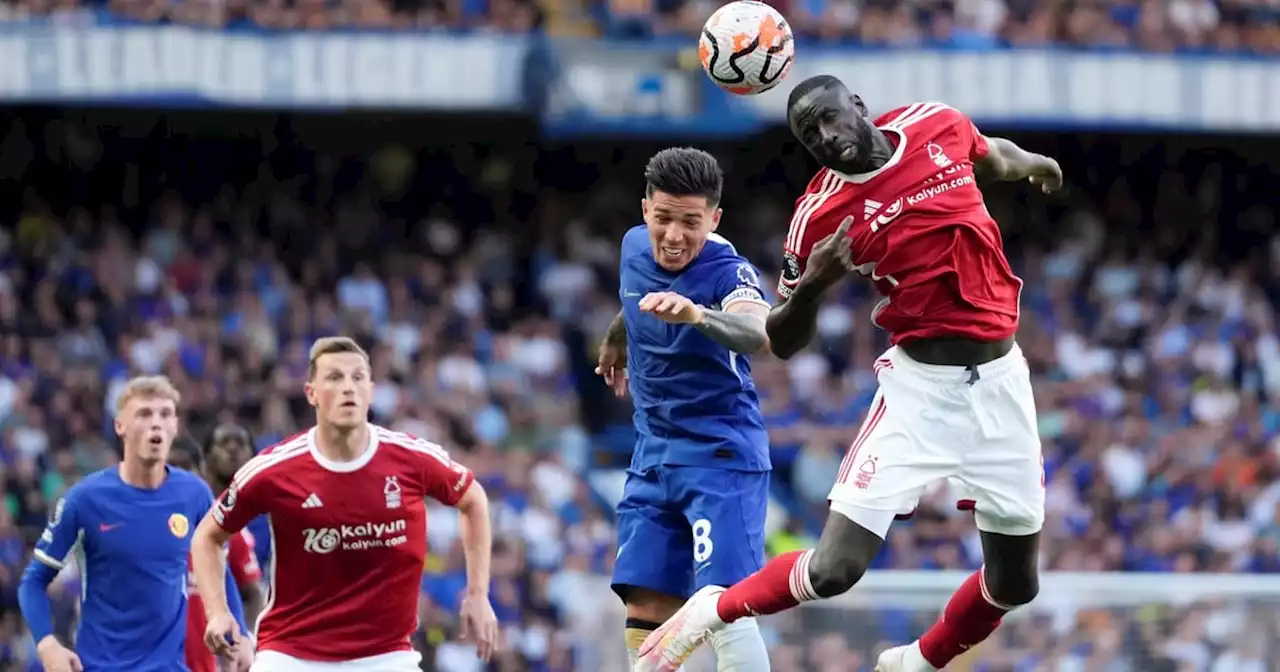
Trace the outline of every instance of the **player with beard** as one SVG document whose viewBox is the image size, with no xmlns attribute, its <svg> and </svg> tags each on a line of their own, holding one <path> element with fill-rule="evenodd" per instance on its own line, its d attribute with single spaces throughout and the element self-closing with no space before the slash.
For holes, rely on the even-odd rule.
<svg viewBox="0 0 1280 672">
<path fill-rule="evenodd" d="M 373 386 L 367 353 L 351 338 L 333 337 L 317 340 L 311 351 L 305 395 L 316 411 L 317 426 L 260 453 L 241 468 L 197 530 L 193 544 L 193 562 L 198 584 L 203 587 L 223 571 L 222 545 L 256 516 L 267 515 L 275 541 L 268 604 L 258 621 L 257 672 L 292 672 L 344 670 L 402 672 L 418 671 L 420 657 L 409 640 L 417 628 L 419 586 L 426 549 L 426 496 L 457 509 L 468 577 L 460 614 L 462 635 L 475 641 L 481 659 L 489 660 L 497 638 L 497 621 L 489 602 L 491 538 L 488 498 L 470 470 L 452 460 L 439 445 L 367 422 Z M 203 590 L 208 624 L 204 641 L 216 653 L 224 653 L 237 638 L 224 593 Z"/>
<path fill-rule="evenodd" d="M 193 472 L 200 476 L 216 491 L 224 490 L 236 470 L 252 456 L 251 450 L 252 440 L 247 429 L 235 424 L 225 423 L 216 427 L 201 447 L 187 436 L 179 437 L 174 443 L 168 459 L 169 465 Z M 244 606 L 246 623 L 254 624 L 263 604 L 263 593 L 260 585 L 262 573 L 254 553 L 254 538 L 247 528 L 229 539 L 227 550 L 227 562 Z M 189 577 L 188 593 L 187 636 L 186 660 L 191 672 L 215 672 L 218 668 L 217 659 L 203 643 L 203 635 L 207 626 L 202 599 L 192 571 Z"/>
<path fill-rule="evenodd" d="M 192 525 L 207 513 L 215 501 L 208 486 L 191 473 L 165 465 L 178 428 L 178 393 L 164 377 L 139 377 L 128 382 L 117 400 L 114 427 L 124 446 L 121 464 L 90 474 L 73 486 L 55 506 L 52 519 L 38 542 L 19 588 L 20 609 L 36 642 L 40 660 L 46 672 L 89 670 L 186 671 L 185 658 L 188 560 L 192 538 Z M 53 636 L 47 588 L 74 549 L 83 586 L 74 652 Z M 226 630 L 240 636 L 246 632 L 239 595 L 235 593 Z M 222 651 L 232 657 L 233 669 L 247 669 L 252 660 L 252 651 L 239 645 Z M 210 573 L 209 580 L 225 590 L 233 585 L 230 573 Z"/>
<path fill-rule="evenodd" d="M 848 451 L 829 497 L 831 512 L 816 549 L 780 554 L 754 575 L 728 588 L 705 587 L 646 640 L 636 670 L 672 672 L 705 640 L 739 619 L 773 613 L 848 591 L 864 575 L 896 517 L 911 515 L 927 485 L 944 479 L 957 488 L 957 507 L 973 510 L 986 562 L 952 596 L 938 621 L 916 642 L 886 650 L 877 659 L 878 672 L 926 672 L 939 669 L 995 631 L 1007 611 L 1033 600 L 1038 591 L 1038 540 L 1044 517 L 1043 464 L 1028 366 L 1015 341 L 1022 284 L 1005 259 L 1000 230 L 989 214 L 975 179 L 1028 180 L 1046 192 L 1061 188 L 1062 172 L 1054 159 L 1027 152 L 1008 140 L 984 136 L 964 114 L 941 103 L 916 103 L 870 119 L 864 102 L 835 77 L 821 76 L 804 81 L 792 91 L 787 109 L 792 133 L 823 166 L 798 201 L 785 242 L 779 304 L 771 312 L 766 326 L 773 352 L 786 359 L 806 347 L 815 332 L 817 315 L 827 291 L 854 272 L 871 278 L 884 298 L 872 309 L 872 322 L 890 333 L 891 347 L 873 365 L 880 387 L 864 424 Z"/>
</svg>

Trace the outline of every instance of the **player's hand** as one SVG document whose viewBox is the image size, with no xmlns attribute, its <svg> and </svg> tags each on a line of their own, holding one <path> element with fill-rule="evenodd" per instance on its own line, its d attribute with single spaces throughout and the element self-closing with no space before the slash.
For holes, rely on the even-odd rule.
<svg viewBox="0 0 1280 672">
<path fill-rule="evenodd" d="M 44 670 L 48 672 L 83 672 L 83 666 L 80 659 L 76 653 L 59 642 L 52 636 L 47 636 L 37 644 L 37 653 Z"/>
<path fill-rule="evenodd" d="M 621 398 L 627 394 L 627 353 L 625 341 L 618 343 L 612 342 L 607 339 L 600 345 L 595 373 L 603 377 L 606 383 L 613 391 L 615 396 Z"/>
<path fill-rule="evenodd" d="M 675 292 L 654 292 L 646 295 L 639 301 L 639 309 L 643 312 L 652 314 L 666 322 L 676 324 L 695 324 L 703 319 L 703 309 L 688 298 Z"/>
<path fill-rule="evenodd" d="M 228 612 L 223 612 L 208 619 L 208 623 L 204 635 L 204 642 L 211 652 L 218 656 L 231 657 L 242 642 L 242 638 L 238 624 L 233 616 Z"/>
<path fill-rule="evenodd" d="M 230 672 L 248 672 L 252 666 L 254 659 L 253 643 L 249 638 L 244 638 L 235 646 L 230 656 L 226 659 L 226 669 Z"/>
<path fill-rule="evenodd" d="M 463 641 L 471 641 L 475 643 L 478 657 L 487 663 L 496 650 L 499 632 L 496 616 L 486 595 L 468 595 L 463 598 L 460 609 L 461 637 Z"/>
<path fill-rule="evenodd" d="M 1061 169 L 1057 161 L 1049 157 L 1042 157 L 1042 161 L 1037 166 L 1035 172 L 1027 178 L 1031 184 L 1039 187 L 1045 193 L 1049 193 L 1059 190 L 1063 185 L 1063 177 Z"/>
<path fill-rule="evenodd" d="M 835 232 L 817 242 L 811 250 L 805 274 L 814 278 L 824 286 L 830 286 L 847 276 L 853 269 L 852 252 L 851 243 L 848 238 L 848 232 L 854 221 L 854 217 L 850 216 L 844 218 Z"/>
</svg>

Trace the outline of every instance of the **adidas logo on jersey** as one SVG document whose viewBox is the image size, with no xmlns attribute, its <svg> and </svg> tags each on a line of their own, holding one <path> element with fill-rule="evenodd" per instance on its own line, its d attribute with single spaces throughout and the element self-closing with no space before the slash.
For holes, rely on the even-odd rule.
<svg viewBox="0 0 1280 672">
<path fill-rule="evenodd" d="M 316 494 L 312 493 L 303 501 L 302 508 L 304 509 L 321 508 L 323 504 L 319 497 Z"/>
</svg>

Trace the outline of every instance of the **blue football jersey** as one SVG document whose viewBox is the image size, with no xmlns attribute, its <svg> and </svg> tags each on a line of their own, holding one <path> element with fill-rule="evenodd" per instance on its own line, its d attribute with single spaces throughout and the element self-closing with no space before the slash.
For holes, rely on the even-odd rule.
<svg viewBox="0 0 1280 672">
<path fill-rule="evenodd" d="M 735 353 L 688 325 L 670 324 L 639 310 L 639 299 L 651 292 L 669 291 L 678 293 L 705 307 L 720 309 L 740 300 L 768 304 L 760 287 L 757 270 L 722 237 L 712 233 L 697 258 L 679 272 L 669 272 L 655 262 L 646 226 L 638 226 L 627 232 L 622 241 L 620 268 L 620 296 L 627 334 L 629 391 L 635 405 L 634 422 L 638 437 L 631 467 L 641 471 L 661 465 L 705 466 L 748 471 L 767 471 L 771 468 L 767 436 L 747 356 Z"/>
<path fill-rule="evenodd" d="M 193 530 L 213 503 L 213 495 L 206 483 L 185 470 L 170 468 L 163 484 L 157 489 L 140 489 L 123 482 L 115 467 L 92 473 L 70 489 L 57 504 L 51 520 L 33 552 L 37 561 L 55 569 L 62 567 L 67 556 L 74 553 L 83 584 L 80 618 L 74 647 L 87 670 L 175 671 L 186 670 L 184 651 L 186 633 L 188 570 L 187 562 Z"/>
</svg>

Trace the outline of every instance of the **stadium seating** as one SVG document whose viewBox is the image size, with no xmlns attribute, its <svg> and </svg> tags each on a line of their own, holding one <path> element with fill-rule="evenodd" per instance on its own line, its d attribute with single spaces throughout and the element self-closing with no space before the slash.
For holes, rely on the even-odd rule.
<svg viewBox="0 0 1280 672">
<path fill-rule="evenodd" d="M 1057 46 L 1105 50 L 1124 48 L 1157 51 L 1280 53 L 1280 19 L 1272 3 L 1256 0 L 1173 0 L 1166 2 L 1115 0 L 1104 2 L 1034 2 L 1020 0 L 772 0 L 790 19 L 800 39 L 817 43 L 899 47 L 932 46 L 944 48 L 1037 48 Z M 691 0 L 543 0 L 349 0 L 331 3 L 240 0 L 225 3 L 199 2 L 164 3 L 147 0 L 86 1 L 82 0 L 16 0 L 0 4 L 0 21 L 50 17 L 61 23 L 94 22 L 109 18 L 125 22 L 166 23 L 204 27 L 254 27 L 270 29 L 312 30 L 345 27 L 405 30 L 440 29 L 517 34 L 539 32 L 568 37 L 603 35 L 619 39 L 689 39 L 718 4 Z"/>
</svg>

